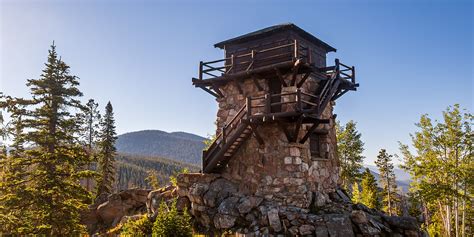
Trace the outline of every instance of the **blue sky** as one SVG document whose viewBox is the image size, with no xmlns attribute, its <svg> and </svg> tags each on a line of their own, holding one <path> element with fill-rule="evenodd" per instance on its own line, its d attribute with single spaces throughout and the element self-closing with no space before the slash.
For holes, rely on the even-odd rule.
<svg viewBox="0 0 474 237">
<path fill-rule="evenodd" d="M 340 121 L 356 120 L 365 144 L 366 163 L 372 163 L 380 148 L 386 148 L 391 153 L 398 153 L 398 141 L 409 143 L 408 134 L 415 131 L 414 124 L 424 112 L 438 118 L 448 105 L 458 103 L 472 112 L 473 102 L 473 7 L 471 1 L 231 1 L 17 1 L 1 0 L 0 8 L 0 91 L 16 96 L 27 96 L 26 79 L 40 76 L 50 43 L 55 40 L 59 54 L 71 67 L 72 73 L 80 77 L 84 100 L 94 97 L 103 107 L 109 99 L 114 105 L 118 132 L 122 133 L 145 129 L 158 129 L 168 131 L 185 131 L 204 136 L 213 132 L 217 106 L 211 95 L 192 86 L 191 78 L 197 74 L 198 61 L 222 58 L 222 52 L 211 45 L 215 43 L 248 32 L 279 23 L 292 22 L 338 49 L 329 55 L 328 64 L 336 57 L 346 64 L 355 65 L 360 88 L 357 92 L 349 93 L 337 101 L 336 112 Z"/>
</svg>

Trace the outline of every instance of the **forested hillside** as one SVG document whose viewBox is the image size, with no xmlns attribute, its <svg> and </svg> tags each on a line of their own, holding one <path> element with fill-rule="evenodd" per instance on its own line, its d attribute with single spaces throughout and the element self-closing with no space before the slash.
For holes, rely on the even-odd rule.
<svg viewBox="0 0 474 237">
<path fill-rule="evenodd" d="M 117 178 L 117 186 L 118 190 L 122 190 L 136 187 L 141 188 L 151 188 L 150 184 L 146 180 L 149 171 L 156 171 L 156 175 L 160 184 L 163 185 L 169 182 L 169 177 L 186 168 L 191 172 L 195 172 L 199 171 L 199 166 L 155 156 L 144 156 L 120 153 L 116 156 Z"/>
<path fill-rule="evenodd" d="M 184 162 L 195 164 L 200 164 L 201 155 L 204 147 L 204 142 L 205 138 L 193 134 L 182 132 L 175 132 L 169 133 L 158 130 L 143 130 L 145 131 L 140 131 L 123 134 L 119 136 L 116 145 L 118 152 L 148 156 L 155 156 L 164 157 Z"/>
</svg>

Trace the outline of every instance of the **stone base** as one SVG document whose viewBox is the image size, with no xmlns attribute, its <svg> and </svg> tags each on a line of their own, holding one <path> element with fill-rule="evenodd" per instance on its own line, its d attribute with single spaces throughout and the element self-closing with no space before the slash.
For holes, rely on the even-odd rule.
<svg viewBox="0 0 474 237">
<path fill-rule="evenodd" d="M 200 228 L 208 233 L 217 233 L 229 230 L 240 235 L 251 236 L 285 235 L 290 236 L 404 236 L 423 236 L 415 218 L 407 217 L 390 217 L 379 211 L 368 208 L 360 204 L 352 204 L 343 190 L 338 189 L 331 193 L 313 193 L 312 203 L 309 208 L 303 208 L 291 205 L 281 205 L 281 202 L 274 201 L 270 196 L 261 196 L 245 194 L 238 192 L 238 185 L 219 175 L 211 174 L 183 174 L 178 177 L 178 185 L 177 192 L 180 199 L 187 198 L 190 202 L 190 212 Z"/>
</svg>

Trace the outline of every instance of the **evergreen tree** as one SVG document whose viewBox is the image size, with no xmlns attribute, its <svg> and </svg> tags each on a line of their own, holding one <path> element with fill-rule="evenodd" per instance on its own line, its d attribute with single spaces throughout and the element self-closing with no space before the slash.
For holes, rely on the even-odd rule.
<svg viewBox="0 0 474 237">
<path fill-rule="evenodd" d="M 51 236 L 76 235 L 85 229 L 79 222 L 79 213 L 89 199 L 88 192 L 80 186 L 79 180 L 82 175 L 81 168 L 88 163 L 88 158 L 77 138 L 78 124 L 76 116 L 73 111 L 82 107 L 78 99 L 82 94 L 77 87 L 79 85 L 78 78 L 69 74 L 69 66 L 57 57 L 56 48 L 53 43 L 49 52 L 47 63 L 39 79 L 29 79 L 27 83 L 32 95 L 32 99 L 10 98 L 7 104 L 17 121 L 17 129 L 22 132 L 16 132 L 14 139 L 17 144 L 7 159 L 8 173 L 6 181 L 2 182 L 0 189 L 2 193 L 0 200 L 2 207 L 3 222 L 14 223 L 15 228 L 10 230 L 12 234 L 34 234 Z M 21 172 L 21 175 L 14 179 L 15 172 Z M 28 143 L 28 149 L 19 148 Z"/>
<path fill-rule="evenodd" d="M 443 121 L 434 121 L 426 114 L 421 116 L 420 121 L 416 124 L 419 130 L 412 135 L 412 149 L 407 145 L 399 144 L 403 157 L 403 163 L 402 168 L 409 172 L 412 178 L 409 190 L 418 196 L 421 204 L 425 221 L 425 227 L 432 235 L 455 236 L 468 236 L 472 230 L 472 219 L 474 215 L 472 204 L 474 197 L 474 174 L 473 138 L 472 126 L 473 122 L 473 115 L 468 112 L 463 113 L 458 105 L 453 105 L 443 112 Z"/>
<path fill-rule="evenodd" d="M 117 139 L 115 128 L 115 123 L 114 119 L 113 108 L 110 102 L 106 106 L 106 111 L 103 119 L 101 122 L 101 133 L 99 145 L 99 169 L 101 177 L 98 183 L 98 187 L 97 196 L 104 194 L 109 194 L 113 192 L 114 188 L 116 171 L 115 168 L 115 158 L 116 152 L 115 143 Z"/>
<path fill-rule="evenodd" d="M 378 193 L 376 180 L 374 176 L 373 176 L 368 168 L 366 168 L 366 169 L 362 176 L 361 186 L 362 190 L 361 195 L 361 203 L 365 205 L 370 208 L 374 208 L 378 209 L 380 206 L 378 199 Z"/>
<path fill-rule="evenodd" d="M 355 122 L 351 120 L 345 126 L 341 126 L 338 121 L 336 125 L 337 139 L 337 151 L 340 162 L 341 171 L 340 175 L 342 182 L 342 186 L 347 190 L 349 190 L 349 186 L 355 182 L 360 180 L 360 171 L 362 167 L 362 163 L 364 158 L 362 155 L 364 143 L 361 140 L 361 134 L 357 131 Z"/>
<path fill-rule="evenodd" d="M 397 195 L 397 188 L 396 179 L 394 171 L 394 167 L 392 161 L 393 156 L 387 153 L 385 149 L 381 149 L 375 163 L 378 167 L 382 189 L 383 203 L 384 207 L 383 208 L 389 215 L 393 215 L 397 213 L 396 207 L 399 202 Z"/>
<path fill-rule="evenodd" d="M 360 191 L 359 184 L 356 182 L 354 182 L 352 186 L 352 197 L 351 199 L 353 203 L 361 203 L 362 201 L 362 199 Z"/>
<path fill-rule="evenodd" d="M 98 109 L 98 104 L 93 99 L 89 99 L 86 105 L 83 107 L 82 112 L 78 116 L 79 121 L 82 125 L 80 131 L 80 136 L 82 141 L 87 148 L 87 152 L 89 156 L 89 162 L 86 168 L 86 170 L 90 171 L 94 169 L 97 161 L 97 156 L 96 151 L 97 141 L 99 136 L 100 124 L 100 113 Z M 93 181 L 90 176 L 85 179 L 85 185 L 87 190 L 90 191 L 92 190 Z M 91 172 L 89 176 L 95 175 L 95 172 Z"/>
</svg>

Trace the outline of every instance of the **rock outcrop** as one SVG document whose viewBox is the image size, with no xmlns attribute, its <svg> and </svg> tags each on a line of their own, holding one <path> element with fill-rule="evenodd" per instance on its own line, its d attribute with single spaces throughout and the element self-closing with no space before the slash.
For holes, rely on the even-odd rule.
<svg viewBox="0 0 474 237">
<path fill-rule="evenodd" d="M 424 236 L 415 218 L 407 217 L 387 216 L 382 212 L 368 208 L 361 204 L 352 204 L 349 198 L 343 190 L 338 189 L 328 194 L 321 192 L 312 193 L 313 200 L 309 208 L 303 208 L 292 205 L 283 205 L 279 202 L 274 201 L 271 197 L 265 197 L 238 192 L 238 185 L 217 174 L 183 174 L 178 177 L 178 184 L 177 193 L 180 199 L 188 199 L 190 206 L 189 210 L 202 231 L 211 233 L 229 230 L 234 232 L 251 236 L 285 235 L 290 236 L 371 236 Z"/>
<path fill-rule="evenodd" d="M 122 218 L 142 213 L 146 213 L 146 206 L 149 194 L 151 190 L 133 189 L 127 190 L 105 196 L 99 197 L 94 204 L 89 206 L 87 210 L 83 212 L 81 217 L 82 223 L 86 225 L 89 233 L 95 233 L 99 231 L 105 230 L 116 225 L 121 222 Z"/>
</svg>

